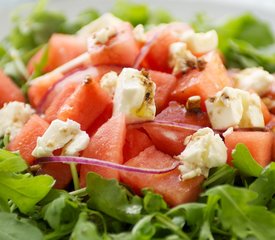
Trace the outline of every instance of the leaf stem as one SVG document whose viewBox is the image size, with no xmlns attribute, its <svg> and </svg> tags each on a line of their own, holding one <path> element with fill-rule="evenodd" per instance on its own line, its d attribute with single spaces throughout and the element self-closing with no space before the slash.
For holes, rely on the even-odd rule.
<svg viewBox="0 0 275 240">
<path fill-rule="evenodd" d="M 75 163 L 70 163 L 70 168 L 73 180 L 74 188 L 76 190 L 80 189 L 79 183 L 79 179 L 77 170 L 76 165 Z"/>
<path fill-rule="evenodd" d="M 169 221 L 163 216 L 158 214 L 155 216 L 158 221 L 165 225 L 172 231 L 178 235 L 182 240 L 190 240 L 190 237 L 178 228 L 178 226 L 177 226 L 170 221 L 170 218 Z"/>
<path fill-rule="evenodd" d="M 87 194 L 86 190 L 86 186 L 85 188 L 83 188 L 70 192 L 70 195 L 75 196 L 81 195 L 79 196 L 83 195 L 86 195 Z"/>
</svg>

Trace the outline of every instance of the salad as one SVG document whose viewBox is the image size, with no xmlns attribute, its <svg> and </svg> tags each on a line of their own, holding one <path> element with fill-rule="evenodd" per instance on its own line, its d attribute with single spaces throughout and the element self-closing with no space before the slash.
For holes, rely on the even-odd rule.
<svg viewBox="0 0 275 240">
<path fill-rule="evenodd" d="M 192 23 L 178 22 L 164 10 L 152 10 L 145 5 L 119 0 L 110 13 L 100 14 L 94 9 L 85 10 L 73 21 L 59 13 L 46 10 L 46 1 L 40 1 L 27 17 L 21 16 L 19 11 L 14 14 L 14 27 L 0 45 L 0 239 L 29 240 L 69 239 L 74 240 L 99 239 L 254 239 L 267 240 L 275 238 L 275 163 L 275 114 L 275 37 L 268 25 L 250 14 L 245 14 L 217 25 L 203 15 L 198 15 Z"/>
</svg>

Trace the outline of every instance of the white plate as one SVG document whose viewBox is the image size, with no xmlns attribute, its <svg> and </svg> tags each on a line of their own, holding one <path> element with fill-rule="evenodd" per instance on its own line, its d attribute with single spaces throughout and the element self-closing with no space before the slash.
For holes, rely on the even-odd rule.
<svg viewBox="0 0 275 240">
<path fill-rule="evenodd" d="M 191 19 L 197 12 L 204 12 L 214 19 L 220 19 L 228 16 L 237 15 L 248 11 L 253 13 L 272 24 L 272 27 L 275 31 L 275 1 L 273 0 L 220 0 L 149 0 L 145 1 L 137 0 L 134 2 L 145 2 L 153 8 L 158 7 L 164 8 L 173 14 L 176 18 L 187 21 Z M 56 10 L 65 12 L 68 15 L 72 17 L 76 15 L 80 11 L 88 7 L 93 7 L 103 12 L 108 11 L 112 6 L 114 2 L 113 0 L 91 0 L 93 1 L 85 0 L 50 0 L 49 7 Z M 34 0 L 0 0 L 0 18 L 1 22 L 0 33 L 0 39 L 7 34 L 11 26 L 9 18 L 11 12 L 19 5 L 26 3 L 35 2 Z"/>
</svg>

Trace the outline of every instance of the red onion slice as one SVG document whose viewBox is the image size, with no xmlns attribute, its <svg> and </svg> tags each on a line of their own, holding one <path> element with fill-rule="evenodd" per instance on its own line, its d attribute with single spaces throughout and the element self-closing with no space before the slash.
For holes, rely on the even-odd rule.
<svg viewBox="0 0 275 240">
<path fill-rule="evenodd" d="M 160 169 L 155 169 L 141 168 L 123 165 L 105 161 L 97 159 L 91 158 L 80 157 L 66 156 L 53 156 L 51 157 L 46 157 L 38 158 L 36 161 L 37 164 L 50 163 L 58 162 L 63 163 L 73 163 L 91 165 L 109 168 L 115 169 L 123 171 L 134 172 L 138 173 L 151 174 L 161 174 L 166 173 L 172 171 L 177 168 L 180 164 L 180 162 L 174 162 L 171 167 Z"/>
<path fill-rule="evenodd" d="M 136 58 L 134 63 L 133 68 L 134 68 L 138 69 L 140 66 L 142 62 L 145 58 L 149 52 L 152 46 L 156 41 L 158 37 L 159 33 L 158 31 L 141 49 L 140 52 Z"/>
</svg>

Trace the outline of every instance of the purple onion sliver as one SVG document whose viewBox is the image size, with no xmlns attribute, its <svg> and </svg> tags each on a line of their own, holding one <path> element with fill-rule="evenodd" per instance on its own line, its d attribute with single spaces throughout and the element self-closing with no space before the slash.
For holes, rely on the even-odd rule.
<svg viewBox="0 0 275 240">
<path fill-rule="evenodd" d="M 138 69 L 140 65 L 149 52 L 151 47 L 156 40 L 159 34 L 158 33 L 154 35 L 151 40 L 146 43 L 141 49 L 140 52 L 136 58 L 134 62 L 133 68 L 134 68 Z"/>
<path fill-rule="evenodd" d="M 173 163 L 171 167 L 160 169 L 155 169 L 141 168 L 123 165 L 105 161 L 97 159 L 91 158 L 80 157 L 66 156 L 54 156 L 50 157 L 46 157 L 38 158 L 36 161 L 37 164 L 50 163 L 58 163 L 56 162 L 65 163 L 73 163 L 91 165 L 102 167 L 117 169 L 123 171 L 152 174 L 160 174 L 169 172 L 177 168 L 180 164 L 180 162 L 177 162 Z"/>
</svg>

